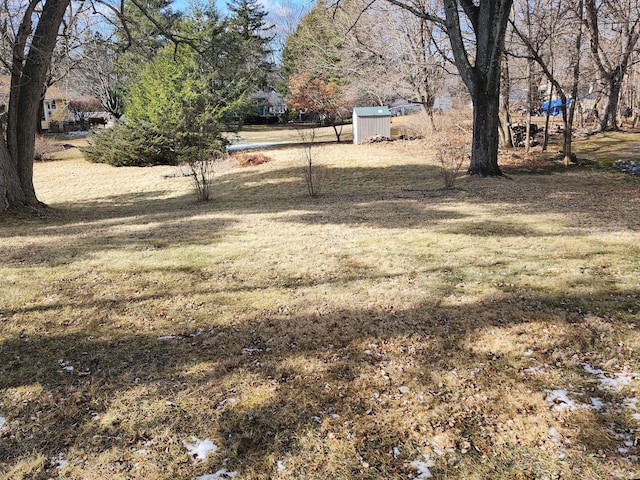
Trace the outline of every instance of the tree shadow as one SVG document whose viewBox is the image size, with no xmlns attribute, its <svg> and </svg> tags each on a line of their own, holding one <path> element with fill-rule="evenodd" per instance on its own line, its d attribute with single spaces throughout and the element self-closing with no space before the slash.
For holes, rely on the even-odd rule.
<svg viewBox="0 0 640 480">
<path fill-rule="evenodd" d="M 174 183 L 185 179 L 168 179 L 167 190 L 105 196 L 73 206 L 64 206 L 61 218 L 31 222 L 29 235 L 43 240 L 5 251 L 3 262 L 9 265 L 63 264 L 86 258 L 99 251 L 126 248 L 145 250 L 161 249 L 169 245 L 201 245 L 223 241 L 225 236 L 238 222 L 241 215 L 258 213 L 283 214 L 278 221 L 293 223 L 416 229 L 439 227 L 443 233 L 488 237 L 524 237 L 562 235 L 570 228 L 572 235 L 579 235 L 583 226 L 608 230 L 619 228 L 637 231 L 640 227 L 637 217 L 623 212 L 632 211 L 640 196 L 638 183 L 617 177 L 610 182 L 568 174 L 559 182 L 536 182 L 534 190 L 524 177 L 514 180 L 494 179 L 472 180 L 458 190 L 442 190 L 434 180 L 440 174 L 435 166 L 400 165 L 388 167 L 317 167 L 317 174 L 336 189 L 327 188 L 320 198 L 310 198 L 305 193 L 300 168 L 248 169 L 227 173 L 216 182 L 215 202 L 198 205 L 189 194 L 166 198 Z M 555 221 L 556 231 L 542 230 L 501 217 L 504 213 L 558 216 L 563 211 L 562 221 Z M 462 204 L 496 206 L 496 218 L 475 221 L 461 208 Z M 23 227 L 6 225 L 0 231 L 0 237 L 12 237 Z M 527 184 L 526 193 L 518 190 L 518 182 Z M 599 200 L 598 208 L 594 208 L 594 198 Z"/>
<path fill-rule="evenodd" d="M 224 462 L 246 478 L 272 478 L 277 475 L 276 459 L 284 459 L 296 476 L 347 478 L 398 478 L 406 475 L 407 464 L 423 453 L 442 448 L 433 474 L 445 476 L 450 461 L 463 466 L 479 462 L 478 473 L 498 466 L 482 456 L 500 450 L 499 462 L 513 461 L 504 478 L 549 449 L 548 437 L 534 434 L 511 453 L 501 450 L 530 421 L 550 422 L 546 428 L 570 425 L 572 453 L 560 468 L 570 472 L 588 467 L 605 473 L 606 460 L 587 456 L 604 447 L 608 459 L 621 457 L 613 442 L 597 445 L 592 438 L 609 438 L 613 419 L 618 432 L 631 432 L 636 427 L 630 417 L 616 414 L 626 392 L 610 392 L 603 410 L 560 411 L 550 417 L 542 412 L 555 407 L 545 400 L 548 389 L 584 386 L 583 398 L 597 394 L 591 378 L 580 365 L 591 360 L 594 342 L 609 342 L 584 316 L 571 320 L 580 299 L 531 294 L 523 301 L 514 293 L 467 305 L 445 306 L 428 303 L 408 308 L 354 306 L 315 315 L 289 315 L 273 311 L 233 324 L 187 328 L 168 337 L 148 332 L 79 329 L 58 335 L 32 333 L 6 339 L 0 343 L 0 372 L 4 394 L 1 411 L 10 426 L 1 430 L 0 456 L 4 470 L 35 453 L 54 459 L 61 453 L 96 458 L 107 451 L 133 452 L 145 446 L 154 452 L 147 461 L 158 466 L 159 478 L 191 477 Z M 204 463 L 191 464 L 181 441 L 192 437 L 211 437 L 220 449 Z M 125 463 L 132 478 L 145 473 L 131 470 L 135 454 L 105 459 L 112 467 Z M 547 333 L 532 344 L 518 344 L 518 338 L 535 327 Z M 517 412 L 513 433 L 504 424 L 504 412 Z M 526 374 L 528 367 L 545 364 L 550 374 Z M 596 297 L 610 303 L 612 291 L 599 291 Z M 514 340 L 514 345 L 492 340 L 502 335 Z M 459 454 L 464 441 L 471 445 L 468 456 Z M 540 305 L 553 314 L 541 320 Z M 449 438 L 444 446 L 437 447 L 435 438 Z M 31 478 L 50 478 L 46 469 Z M 565 305 L 566 319 L 553 305 Z M 307 451 L 323 445 L 324 451 Z M 170 435 L 171 445 L 161 445 Z"/>
</svg>

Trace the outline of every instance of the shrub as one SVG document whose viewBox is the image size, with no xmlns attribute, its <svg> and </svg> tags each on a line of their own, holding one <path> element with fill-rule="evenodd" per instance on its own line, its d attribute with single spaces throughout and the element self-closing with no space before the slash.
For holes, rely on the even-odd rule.
<svg viewBox="0 0 640 480">
<path fill-rule="evenodd" d="M 146 122 L 129 122 L 116 124 L 112 129 L 105 129 L 97 133 L 92 133 L 89 140 L 89 145 L 81 149 L 87 160 L 97 163 L 105 163 L 115 166 L 135 166 L 174 165 L 178 164 L 178 153 L 176 147 L 176 136 L 156 125 Z"/>
<path fill-rule="evenodd" d="M 316 150 L 313 148 L 315 144 L 316 131 L 314 127 L 310 129 L 298 129 L 298 133 L 303 147 L 301 153 L 303 165 L 303 177 L 310 197 L 318 197 L 318 181 L 316 168 L 314 168 L 317 160 Z"/>
<path fill-rule="evenodd" d="M 63 150 L 64 147 L 58 142 L 49 136 L 37 135 L 35 139 L 34 161 L 43 161 L 52 160 L 51 153 Z"/>
<path fill-rule="evenodd" d="M 442 176 L 446 189 L 453 189 L 456 179 L 463 164 L 469 161 L 471 148 L 467 137 L 451 135 L 451 136 L 439 142 L 436 147 L 436 155 L 440 164 Z"/>
</svg>

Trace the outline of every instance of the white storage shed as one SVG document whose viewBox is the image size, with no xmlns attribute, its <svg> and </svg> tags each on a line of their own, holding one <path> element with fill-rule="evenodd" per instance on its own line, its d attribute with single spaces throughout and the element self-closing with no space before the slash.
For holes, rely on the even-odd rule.
<svg viewBox="0 0 640 480">
<path fill-rule="evenodd" d="M 391 112 L 386 105 L 381 107 L 356 107 L 353 111 L 353 144 L 360 144 L 367 138 L 379 135 L 386 138 L 390 138 L 390 122 Z"/>
</svg>

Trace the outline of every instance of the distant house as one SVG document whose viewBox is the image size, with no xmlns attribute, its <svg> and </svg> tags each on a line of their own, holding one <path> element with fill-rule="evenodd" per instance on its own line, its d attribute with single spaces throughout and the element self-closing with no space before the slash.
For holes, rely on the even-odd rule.
<svg viewBox="0 0 640 480">
<path fill-rule="evenodd" d="M 353 111 L 353 144 L 360 144 L 366 139 L 375 136 L 390 138 L 390 121 L 391 113 L 388 107 L 383 106 L 381 107 L 356 107 Z"/>
<path fill-rule="evenodd" d="M 252 102 L 254 106 L 253 114 L 248 115 L 246 119 L 247 123 L 274 123 L 280 120 L 286 113 L 286 104 L 282 97 L 272 89 L 271 91 L 258 91 L 252 95 Z"/>
<path fill-rule="evenodd" d="M 69 120 L 68 101 L 67 96 L 57 87 L 54 85 L 47 88 L 43 101 L 41 122 L 41 126 L 44 131 L 50 129 L 52 122 L 62 123 Z M 11 79 L 10 76 L 0 76 L 0 105 L 4 105 L 5 109 L 8 106 L 9 100 Z"/>
</svg>

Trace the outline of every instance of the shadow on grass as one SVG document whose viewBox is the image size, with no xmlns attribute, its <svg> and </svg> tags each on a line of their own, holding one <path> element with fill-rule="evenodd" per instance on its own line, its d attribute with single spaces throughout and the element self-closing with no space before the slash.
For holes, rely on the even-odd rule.
<svg viewBox="0 0 640 480">
<path fill-rule="evenodd" d="M 211 325 L 187 328 L 170 336 L 119 330 L 113 327 L 51 335 L 31 333 L 0 342 L 1 413 L 8 422 L 0 431 L 0 468 L 5 472 L 36 453 L 53 460 L 63 453 L 78 468 L 93 468 L 87 478 L 110 472 L 134 478 L 190 478 L 225 465 L 245 478 L 272 478 L 278 475 L 276 460 L 283 460 L 295 478 L 406 478 L 408 463 L 428 452 L 444 449 L 432 470 L 435 476 L 444 478 L 452 464 L 485 478 L 511 478 L 526 467 L 534 477 L 554 473 L 607 472 L 607 462 L 620 456 L 610 432 L 632 432 L 635 426 L 630 418 L 615 413 L 624 400 L 622 393 L 610 392 L 603 410 L 563 411 L 549 416 L 545 390 L 590 385 L 575 397 L 601 396 L 580 362 L 590 362 L 595 341 L 615 345 L 582 315 L 572 316 L 580 299 L 530 295 L 524 299 L 516 293 L 453 308 L 429 304 L 406 309 L 383 306 L 347 309 L 309 316 L 291 316 L 274 311 L 228 326 Z M 562 462 L 549 458 L 546 432 L 557 422 L 570 425 L 572 451 Z M 191 463 L 181 442 L 194 436 L 211 438 L 220 448 L 203 463 Z M 509 448 L 509 438 L 516 443 L 517 430 L 537 421 L 549 422 L 540 438 L 535 433 Z M 537 324 L 546 333 L 532 344 L 517 345 L 518 340 Z M 50 478 L 54 464 L 30 472 L 29 479 Z M 550 375 L 524 375 L 525 370 L 535 364 L 547 365 Z M 613 296 L 631 292 L 600 291 L 595 301 L 610 303 Z M 506 335 L 515 341 L 514 346 L 486 340 L 497 335 Z M 94 459 L 112 451 L 117 452 L 97 467 Z M 434 439 L 447 435 L 453 443 L 437 446 Z M 515 424 L 513 433 L 503 424 L 509 417 Z M 594 443 L 592 438 L 609 438 L 608 444 Z M 467 455 L 459 455 L 464 442 L 469 442 Z M 523 352 L 533 348 L 535 363 Z"/>
<path fill-rule="evenodd" d="M 531 178 L 477 180 L 463 184 L 459 190 L 442 190 L 439 169 L 433 166 L 399 165 L 385 168 L 358 167 L 316 167 L 318 177 L 322 179 L 320 199 L 313 199 L 306 196 L 300 168 L 245 169 L 227 173 L 214 180 L 214 202 L 198 204 L 191 195 L 165 198 L 176 179 L 167 179 L 167 190 L 107 196 L 73 205 L 54 206 L 62 211 L 59 218 L 29 222 L 28 236 L 53 237 L 43 245 L 26 245 L 5 254 L 3 262 L 10 264 L 64 263 L 76 256 L 85 257 L 95 251 L 119 248 L 162 248 L 167 245 L 200 245 L 221 240 L 237 221 L 237 217 L 248 213 L 287 214 L 281 221 L 314 224 L 364 225 L 379 228 L 430 228 L 443 222 L 465 219 L 459 204 L 498 206 L 497 218 L 451 226 L 449 233 L 483 236 L 548 236 L 549 232 L 538 232 L 534 227 L 516 225 L 498 218 L 503 213 L 530 214 L 566 213 L 565 226 L 574 230 L 587 223 L 593 228 L 611 228 L 612 218 L 634 232 L 640 228 L 634 215 L 626 218 L 618 212 L 624 206 L 633 209 L 633 202 L 638 202 L 640 185 L 623 178 L 618 184 L 570 174 L 554 182 L 532 182 Z M 0 227 L 0 238 L 24 233 L 24 223 Z"/>
</svg>

